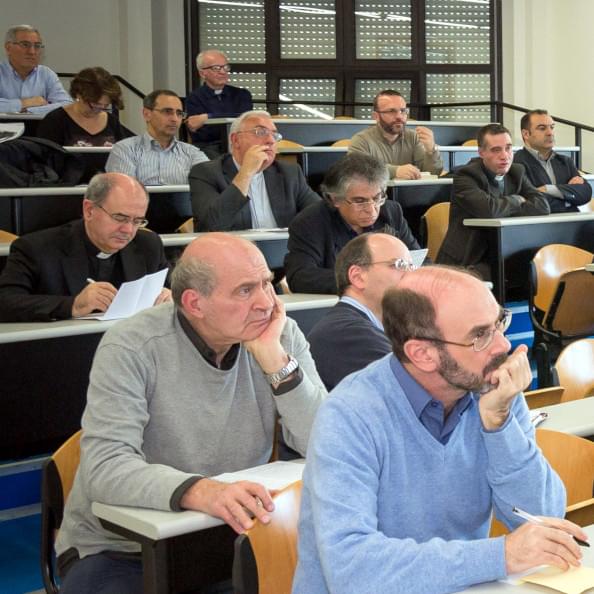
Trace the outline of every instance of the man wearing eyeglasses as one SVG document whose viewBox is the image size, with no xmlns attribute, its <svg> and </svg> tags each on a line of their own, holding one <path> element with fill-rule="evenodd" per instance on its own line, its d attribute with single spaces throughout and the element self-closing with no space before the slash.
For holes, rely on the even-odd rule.
<svg viewBox="0 0 594 594">
<path fill-rule="evenodd" d="M 326 199 L 310 206 L 298 215 L 289 226 L 288 252 L 285 259 L 285 266 L 288 284 L 292 291 L 310 293 L 337 293 L 337 286 L 334 272 L 337 254 L 350 240 L 365 232 L 381 232 L 397 237 L 411 250 L 420 248 L 405 219 L 400 204 L 394 200 L 386 201 L 386 188 L 388 174 L 384 164 L 370 156 L 359 153 L 349 153 L 330 167 L 326 173 L 321 188 Z"/>
<path fill-rule="evenodd" d="M 18 25 L 10 28 L 6 33 L 4 45 L 7 57 L 5 62 L 0 63 L 0 112 L 24 112 L 38 114 L 44 114 L 61 106 L 72 103 L 72 99 L 64 89 L 56 74 L 49 68 L 39 64 L 44 46 L 38 30 L 28 25 Z"/>
<path fill-rule="evenodd" d="M 564 519 L 566 500 L 564 485 L 538 449 L 528 408 L 521 392 L 532 380 L 525 344 L 508 355 L 511 346 L 504 334 L 511 318 L 479 279 L 456 269 L 429 266 L 403 276 L 397 286 L 388 290 L 383 300 L 383 323 L 394 352 L 342 380 L 318 411 L 308 446 L 300 517 L 298 562 L 292 594 L 311 594 L 375 592 L 413 592 L 417 594 L 442 594 L 465 590 L 474 584 L 496 580 L 545 564 L 567 569 L 578 565 L 582 555 L 572 535 L 585 540 L 587 535 L 576 525 Z M 512 531 L 504 537 L 488 538 L 493 513 Z M 524 523 L 512 512 L 515 506 L 544 517 L 542 525 Z"/>
<path fill-rule="evenodd" d="M 233 122 L 229 136 L 230 152 L 211 161 L 193 167 L 189 176 L 195 231 L 223 231 L 247 229 L 287 227 L 296 214 L 308 206 L 320 201 L 320 197 L 309 187 L 301 169 L 298 165 L 276 161 L 277 143 L 281 138 L 270 115 L 264 111 L 248 111 Z"/>
<path fill-rule="evenodd" d="M 403 97 L 399 92 L 391 90 L 382 90 L 374 97 L 372 117 L 376 121 L 376 125 L 360 132 L 353 136 L 349 151 L 367 154 L 381 161 L 387 166 L 390 178 L 397 179 L 421 179 L 421 171 L 439 175 L 443 169 L 443 164 L 432 130 L 423 126 L 417 126 L 414 131 L 406 128 L 409 110 Z"/>
<path fill-rule="evenodd" d="M 382 320 L 382 299 L 386 290 L 397 285 L 404 274 L 415 269 L 409 251 L 403 242 L 395 237 L 382 233 L 365 233 L 348 242 L 339 253 L 336 261 L 335 272 L 339 302 L 313 326 L 307 338 L 318 373 L 329 392 L 347 375 L 382 357 L 391 351 L 391 345 L 384 332 Z M 330 356 L 331 353 L 340 353 L 340 356 Z"/>
<path fill-rule="evenodd" d="M 231 67 L 225 55 L 220 51 L 212 49 L 199 53 L 196 58 L 196 64 L 199 76 L 203 84 L 189 95 L 186 102 L 188 117 L 186 124 L 191 133 L 193 143 L 200 147 L 210 158 L 214 158 L 224 153 L 220 129 L 216 126 L 203 126 L 209 118 L 236 117 L 254 108 L 250 92 L 246 89 L 229 85 Z"/>
<path fill-rule="evenodd" d="M 12 243 L 7 263 L 0 277 L 0 322 L 47 321 L 82 317 L 95 312 L 103 312 L 109 307 L 121 284 L 168 267 L 160 237 L 153 232 L 137 230 L 147 225 L 148 193 L 138 181 L 126 175 L 111 173 L 96 175 L 91 179 L 83 201 L 83 219 L 60 226 L 24 235 Z M 155 304 L 171 300 L 169 289 L 163 289 Z"/>
</svg>

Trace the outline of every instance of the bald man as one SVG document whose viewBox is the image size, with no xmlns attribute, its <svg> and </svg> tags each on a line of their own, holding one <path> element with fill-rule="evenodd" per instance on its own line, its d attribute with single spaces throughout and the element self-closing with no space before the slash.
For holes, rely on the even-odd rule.
<svg viewBox="0 0 594 594">
<path fill-rule="evenodd" d="M 67 506 L 56 547 L 59 563 L 65 573 L 61 594 L 95 592 L 96 583 L 109 584 L 105 592 L 143 593 L 141 559 L 128 555 L 138 547 L 103 529 L 91 511 L 91 500 L 162 510 L 199 510 L 222 519 L 239 533 L 253 526 L 252 515 L 266 523 L 273 504 L 269 493 L 262 485 L 244 481 L 230 485 L 209 477 L 267 463 L 271 456 L 276 418 L 280 418 L 284 440 L 304 456 L 313 418 L 326 392 L 317 374 L 304 337 L 293 320 L 288 318 L 271 285 L 271 273 L 261 252 L 250 242 L 220 233 L 211 233 L 190 243 L 172 274 L 173 302 L 143 312 L 111 328 L 100 343 L 92 368 L 85 412 L 82 421 L 81 462 Z"/>
<path fill-rule="evenodd" d="M 382 233 L 365 233 L 349 241 L 337 256 L 335 272 L 339 301 L 329 312 L 314 325 L 307 338 L 319 374 L 329 392 L 344 377 L 389 353 L 391 349 L 390 343 L 384 333 L 382 321 L 382 299 L 386 289 L 396 286 L 405 272 L 413 269 L 411 256 L 405 244 L 394 236 Z"/>
<path fill-rule="evenodd" d="M 293 594 L 411 592 L 418 594 L 442 594 L 464 590 L 476 583 L 492 581 L 548 563 L 564 569 L 578 565 L 582 554 L 572 536 L 587 539 L 581 528 L 563 519 L 566 500 L 563 484 L 539 451 L 522 391 L 530 384 L 531 374 L 524 344 L 508 355 L 510 344 L 503 334 L 510 318 L 480 281 L 462 271 L 428 266 L 402 277 L 396 288 L 389 289 L 383 299 L 383 322 L 394 352 L 343 380 L 319 410 L 310 441 L 304 478 L 299 533 L 299 561 L 293 585 Z M 488 538 L 493 511 L 513 531 L 505 537 Z M 525 523 L 511 512 L 514 506 L 543 517 L 543 525 Z"/>
<path fill-rule="evenodd" d="M 94 176 L 90 181 L 83 200 L 83 219 L 26 235 L 11 243 L 9 258 L 0 277 L 0 322 L 47 321 L 85 316 L 93 312 L 103 312 L 108 308 L 123 282 L 136 280 L 146 275 L 168 267 L 161 240 L 155 233 L 148 231 L 137 232 L 147 224 L 146 215 L 149 199 L 145 189 L 135 178 L 119 173 L 107 173 Z M 170 289 L 164 289 L 156 300 L 157 304 L 171 299 Z"/>
</svg>

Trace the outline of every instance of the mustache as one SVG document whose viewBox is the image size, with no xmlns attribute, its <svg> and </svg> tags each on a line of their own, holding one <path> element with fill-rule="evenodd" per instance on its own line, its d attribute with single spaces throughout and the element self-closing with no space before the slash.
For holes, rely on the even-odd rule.
<svg viewBox="0 0 594 594">
<path fill-rule="evenodd" d="M 507 360 L 508 356 L 506 353 L 502 353 L 502 354 L 495 356 L 485 367 L 483 371 L 483 376 L 490 372 L 495 370 L 498 368 Z"/>
</svg>

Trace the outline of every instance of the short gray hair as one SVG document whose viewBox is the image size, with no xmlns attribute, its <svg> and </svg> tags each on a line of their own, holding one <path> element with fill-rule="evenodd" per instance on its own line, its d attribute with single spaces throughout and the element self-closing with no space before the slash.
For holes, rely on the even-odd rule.
<svg viewBox="0 0 594 594">
<path fill-rule="evenodd" d="M 363 233 L 352 239 L 340 250 L 336 259 L 335 268 L 335 276 L 337 287 L 337 295 L 342 298 L 347 288 L 351 285 L 349 275 L 349 271 L 352 266 L 358 266 L 364 268 L 371 266 L 372 260 L 372 255 L 368 241 L 371 233 Z"/>
<path fill-rule="evenodd" d="M 5 36 L 5 43 L 16 42 L 17 33 L 21 32 L 36 33 L 41 39 L 41 35 L 38 29 L 26 24 L 19 25 L 15 25 L 10 27 L 7 32 Z"/>
<path fill-rule="evenodd" d="M 231 125 L 229 134 L 237 133 L 240 129 L 243 123 L 247 120 L 252 118 L 261 117 L 265 117 L 272 118 L 269 112 L 262 110 L 252 110 L 243 113 L 237 118 L 233 121 Z"/>
<path fill-rule="evenodd" d="M 182 257 L 177 263 L 171 275 L 171 285 L 172 297 L 175 303 L 179 307 L 183 306 L 181 300 L 184 292 L 188 289 L 194 290 L 206 297 L 210 296 L 216 284 L 216 273 L 213 265 L 195 257 Z"/>
<path fill-rule="evenodd" d="M 84 197 L 95 205 L 100 206 L 107 198 L 109 194 L 117 184 L 117 177 L 112 174 L 104 173 L 98 173 L 92 177 L 89 183 Z M 149 199 L 149 195 L 145 187 L 136 178 L 132 178 L 143 191 L 148 203 Z"/>
<path fill-rule="evenodd" d="M 347 193 L 349 186 L 354 182 L 364 182 L 370 185 L 376 185 L 385 190 L 389 177 L 388 171 L 384 163 L 368 155 L 360 153 L 349 153 L 339 160 L 328 169 L 320 188 L 327 199 L 330 194 L 337 198 L 339 202 L 343 200 Z"/>
<path fill-rule="evenodd" d="M 204 50 L 197 54 L 195 61 L 197 69 L 201 69 L 203 64 L 204 58 L 206 54 L 212 52 L 216 52 L 222 54 L 227 60 L 227 56 L 221 51 L 215 48 L 212 48 Z"/>
</svg>

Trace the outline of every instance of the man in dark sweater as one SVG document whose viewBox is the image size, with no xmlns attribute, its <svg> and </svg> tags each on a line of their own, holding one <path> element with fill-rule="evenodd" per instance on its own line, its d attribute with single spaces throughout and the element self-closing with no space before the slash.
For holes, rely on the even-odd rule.
<svg viewBox="0 0 594 594">
<path fill-rule="evenodd" d="M 391 351 L 391 345 L 384 333 L 382 321 L 382 300 L 385 290 L 396 285 L 404 273 L 412 268 L 409 250 L 399 239 L 383 233 L 371 234 L 365 233 L 350 241 L 338 254 L 335 270 L 338 293 L 340 300 L 312 329 L 308 337 L 311 352 L 319 374 L 327 389 L 331 390 L 345 376 L 364 367 L 371 362 L 377 360 Z"/>
</svg>

